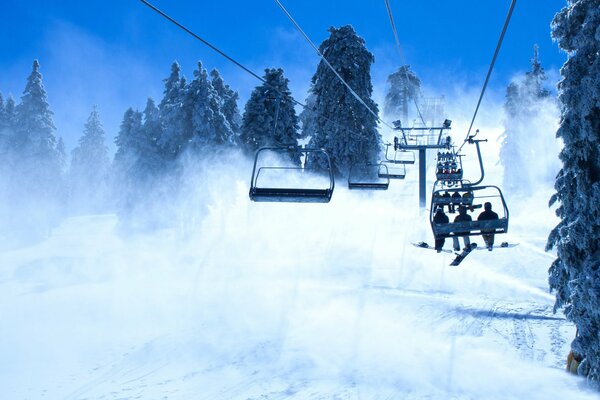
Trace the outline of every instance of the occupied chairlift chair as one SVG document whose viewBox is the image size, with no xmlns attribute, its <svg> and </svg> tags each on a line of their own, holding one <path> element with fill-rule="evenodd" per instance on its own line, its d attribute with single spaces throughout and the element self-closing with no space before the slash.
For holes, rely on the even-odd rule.
<svg viewBox="0 0 600 400">
<path fill-rule="evenodd" d="M 335 184 L 330 158 L 326 151 L 322 149 L 296 147 L 294 146 L 289 146 L 287 147 L 262 147 L 256 152 L 249 193 L 250 200 L 257 202 L 290 202 L 313 203 L 328 203 L 331 199 L 334 190 Z M 269 181 L 267 185 L 261 185 L 261 177 L 267 175 L 270 171 L 282 175 L 295 175 L 304 181 L 310 176 L 315 176 L 318 174 L 328 181 L 328 185 L 324 185 L 320 187 L 302 187 L 300 184 L 295 187 L 291 187 L 272 184 Z M 265 152 L 278 153 L 284 153 L 292 150 L 296 150 L 304 155 L 304 166 L 291 166 L 287 165 L 265 166 L 260 166 L 259 161 L 261 154 Z M 307 160 L 309 156 L 315 156 L 324 157 L 326 168 L 318 170 L 310 170 L 306 168 Z"/>
<path fill-rule="evenodd" d="M 436 179 L 439 181 L 459 181 L 463 179 L 462 155 L 458 154 L 453 150 L 446 152 L 438 152 L 436 171 Z"/>
<path fill-rule="evenodd" d="M 481 174 L 480 180 L 473 183 L 463 180 L 457 181 L 457 187 L 448 188 L 445 181 L 439 181 L 434 184 L 434 189 L 432 194 L 430 212 L 430 222 L 435 239 L 452 237 L 488 234 L 499 234 L 508 232 L 509 211 L 502 193 L 499 187 L 492 185 L 480 185 L 484 177 L 484 171 L 479 143 L 486 140 L 475 140 L 478 130 L 475 135 L 468 137 L 468 143 L 476 145 Z M 459 222 L 452 222 L 445 224 L 434 223 L 434 216 L 438 208 L 448 206 L 449 211 L 454 210 L 459 206 L 465 206 L 470 211 L 482 208 L 484 202 L 491 202 L 494 206 L 493 210 L 497 213 L 499 218 L 495 220 L 477 221 L 476 216 L 472 215 L 473 221 Z"/>
</svg>

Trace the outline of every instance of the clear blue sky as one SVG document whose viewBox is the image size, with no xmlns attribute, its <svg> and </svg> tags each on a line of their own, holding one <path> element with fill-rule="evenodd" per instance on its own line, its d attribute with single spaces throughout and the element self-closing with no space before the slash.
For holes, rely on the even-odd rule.
<svg viewBox="0 0 600 400">
<path fill-rule="evenodd" d="M 64 136 L 70 149 L 74 145 L 93 104 L 98 104 L 110 141 L 116 133 L 121 116 L 128 106 L 142 108 L 148 95 L 160 101 L 163 79 L 168 75 L 170 63 L 178 59 L 186 76 L 191 77 L 197 61 L 201 60 L 206 68 L 218 68 L 244 101 L 257 82 L 135 0 L 77 1 L 29 1 L 5 0 L 0 25 L 0 92 L 19 97 L 34 58 L 39 59 L 59 135 Z M 426 86 L 444 92 L 450 83 L 473 87 L 481 86 L 506 14 L 510 1 L 470 0 L 456 1 L 390 0 L 406 60 L 418 74 Z M 284 67 L 295 95 L 302 101 L 318 59 L 272 0 L 246 1 L 180 1 L 154 0 L 154 4 L 224 51 L 259 73 L 266 67 Z M 327 27 L 352 24 L 377 58 L 372 71 L 376 86 L 383 91 L 385 77 L 400 64 L 383 0 L 367 1 L 288 0 L 283 3 L 310 37 L 318 44 L 327 37 Z M 565 4 L 564 0 L 519 0 L 517 4 L 491 83 L 492 90 L 502 91 L 515 75 L 526 70 L 534 43 L 539 44 L 542 63 L 547 70 L 557 71 L 567 58 L 550 39 L 550 23 L 554 14 Z"/>
</svg>

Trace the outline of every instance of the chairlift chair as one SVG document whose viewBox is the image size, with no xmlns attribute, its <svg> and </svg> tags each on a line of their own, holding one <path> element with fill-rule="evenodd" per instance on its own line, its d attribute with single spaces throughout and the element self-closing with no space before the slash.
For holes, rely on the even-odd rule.
<svg viewBox="0 0 600 400">
<path fill-rule="evenodd" d="M 386 162 L 394 164 L 415 164 L 415 160 L 416 160 L 414 152 L 407 150 L 401 149 L 390 143 L 386 143 L 386 152 L 385 159 L 386 157 Z M 389 154 L 390 150 L 390 147 L 392 147 L 392 151 L 395 153 L 392 155 Z"/>
<path fill-rule="evenodd" d="M 388 166 L 382 163 L 378 164 L 369 164 L 356 164 L 351 166 L 348 178 L 348 188 L 351 190 L 388 190 L 390 179 Z"/>
<path fill-rule="evenodd" d="M 439 181 L 458 181 L 463 179 L 462 155 L 457 154 L 453 151 L 446 153 L 441 154 L 449 154 L 448 158 L 444 158 L 443 160 L 438 159 L 438 163 L 436 167 L 436 179 Z"/>
<path fill-rule="evenodd" d="M 460 187 L 435 190 L 432 194 L 430 213 L 430 222 L 434 236 L 438 239 L 451 237 L 472 236 L 486 234 L 499 234 L 506 233 L 508 229 L 509 215 L 509 211 L 503 195 L 501 191 L 497 186 L 491 185 L 475 186 L 465 185 Z M 434 222 L 434 216 L 438 208 L 443 208 L 448 207 L 448 211 L 451 212 L 453 208 L 456 213 L 458 206 L 466 206 L 468 211 L 482 210 L 484 202 L 489 202 L 493 204 L 493 209 L 500 217 L 496 220 L 477 221 L 477 215 L 472 215 L 473 221 L 457 222 L 452 222 L 452 217 L 450 223 L 444 224 L 439 224 Z M 468 192 L 471 196 L 464 196 Z M 460 194 L 460 197 L 456 195 L 456 193 Z"/>
<path fill-rule="evenodd" d="M 257 202 L 290 202 L 313 203 L 326 203 L 330 201 L 334 190 L 335 182 L 330 158 L 325 150 L 314 148 L 291 147 L 263 147 L 256 151 L 249 193 L 250 200 Z M 263 166 L 259 163 L 261 155 L 270 153 L 274 155 L 287 152 L 291 150 L 296 150 L 304 155 L 304 166 L 291 166 L 280 161 L 277 165 Z M 325 157 L 326 168 L 319 170 L 306 169 L 306 161 L 309 156 Z M 284 179 L 297 178 L 293 185 L 287 184 Z M 317 179 L 321 181 L 318 186 L 313 181 Z"/>
<path fill-rule="evenodd" d="M 381 164 L 385 165 L 386 169 L 379 169 L 379 178 L 400 179 L 405 179 L 406 175 L 406 169 L 405 164 L 399 164 L 391 163 L 387 161 L 382 161 Z"/>
</svg>

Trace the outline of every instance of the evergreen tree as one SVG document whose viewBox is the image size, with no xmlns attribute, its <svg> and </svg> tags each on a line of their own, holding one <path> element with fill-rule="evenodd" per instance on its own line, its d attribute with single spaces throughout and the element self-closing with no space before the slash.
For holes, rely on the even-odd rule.
<svg viewBox="0 0 600 400">
<path fill-rule="evenodd" d="M 362 104 L 356 99 L 325 63 L 321 60 L 313 77 L 310 91 L 315 97 L 315 121 L 308 126 L 315 129 L 309 142 L 310 147 L 324 148 L 330 156 L 336 174 L 346 174 L 352 164 L 375 163 L 379 158 L 381 139 L 377 129 L 377 118 Z M 352 27 L 348 25 L 337 29 L 333 27 L 329 29 L 330 37 L 321 44 L 319 50 L 340 75 L 367 105 L 373 112 L 378 113 L 378 107 L 371 98 L 373 88 L 370 75 L 370 67 L 374 60 L 373 55 L 366 49 L 364 40 L 358 36 Z M 322 158 L 316 158 L 309 162 L 312 167 L 322 168 L 326 167 Z"/>
<path fill-rule="evenodd" d="M 194 71 L 194 79 L 190 84 L 187 92 L 188 95 L 186 103 L 190 110 L 191 115 L 192 133 L 191 142 L 195 151 L 207 149 L 207 146 L 212 147 L 216 145 L 232 144 L 234 136 L 233 132 L 225 116 L 221 111 L 221 101 L 208 76 L 207 72 L 199 61 L 198 69 Z"/>
<path fill-rule="evenodd" d="M 17 109 L 16 104 L 13 97 L 9 95 L 9 96 L 5 103 L 4 110 L 4 126 L 8 131 L 10 133 L 9 138 L 10 138 L 9 142 L 14 141 L 14 132 L 16 127 Z"/>
<path fill-rule="evenodd" d="M 61 136 L 60 138 L 59 136 L 56 147 L 56 152 L 58 161 L 59 169 L 62 176 L 66 172 L 67 160 L 66 152 L 66 148 L 63 140 Z"/>
<path fill-rule="evenodd" d="M 213 69 L 210 74 L 213 87 L 217 93 L 218 98 L 221 111 L 224 115 L 228 123 L 235 138 L 234 143 L 236 140 L 240 133 L 241 123 L 241 117 L 237 102 L 238 102 L 239 96 L 237 92 L 231 89 L 229 85 L 225 84 L 225 83 L 217 69 Z"/>
<path fill-rule="evenodd" d="M 119 133 L 115 139 L 115 143 L 117 147 L 113 163 L 114 175 L 115 177 L 114 182 L 117 186 L 115 191 L 120 197 L 117 199 L 119 211 L 121 215 L 129 215 L 134 208 L 139 194 L 137 185 L 140 180 L 138 165 L 139 167 L 140 154 L 138 145 L 141 141 L 142 134 L 142 114 L 138 111 L 128 108 L 124 114 L 120 127 Z"/>
<path fill-rule="evenodd" d="M 385 99 L 384 111 L 387 115 L 395 117 L 400 117 L 403 126 L 408 126 L 408 118 L 409 102 L 418 101 L 421 95 L 421 82 L 417 75 L 411 70 L 409 65 L 405 65 L 400 67 L 397 71 L 388 76 L 387 80 L 390 86 Z"/>
<path fill-rule="evenodd" d="M 43 85 L 39 62 L 34 60 L 31 74 L 28 77 L 26 86 L 16 111 L 15 137 L 13 141 L 15 161 L 15 171 L 14 178 L 21 183 L 17 186 L 22 190 L 21 197 L 28 197 L 30 201 L 45 203 L 48 207 L 56 209 L 62 196 L 60 163 L 56 149 L 56 138 L 54 134 L 55 128 L 53 120 L 53 115 L 47 100 L 47 95 Z M 53 223 L 57 221 L 53 218 L 53 222 L 46 220 L 42 223 Z"/>
<path fill-rule="evenodd" d="M 135 177 L 139 173 L 135 170 L 139 157 L 139 150 L 138 145 L 142 136 L 142 115 L 139 111 L 135 111 L 129 107 L 124 114 L 118 135 L 115 139 L 115 143 L 117 147 L 114 160 L 115 167 L 121 177 Z"/>
<path fill-rule="evenodd" d="M 539 59 L 538 46 L 534 45 L 534 57 L 530 60 L 532 68 L 520 79 L 511 83 L 506 89 L 504 131 L 501 137 L 500 162 L 504 167 L 504 188 L 515 193 L 527 194 L 531 192 L 536 179 L 548 179 L 543 171 L 553 170 L 552 165 L 545 163 L 547 153 L 552 151 L 552 141 L 543 134 L 547 128 L 547 114 L 555 110 L 554 100 L 550 98 L 550 92 L 544 87 L 544 83 L 547 78 Z M 536 159 L 536 173 L 526 166 L 528 160 Z"/>
<path fill-rule="evenodd" d="M 295 164 L 300 164 L 300 153 L 294 147 L 298 147 L 298 138 L 299 120 L 296 113 L 288 85 L 290 81 L 285 77 L 282 68 L 276 69 L 265 69 L 264 79 L 266 83 L 256 87 L 251 94 L 250 98 L 245 106 L 242 122 L 240 141 L 243 147 L 247 152 L 252 153 L 264 146 L 292 146 L 288 152 L 290 160 Z"/>
<path fill-rule="evenodd" d="M 158 141 L 161 136 L 163 129 L 160 117 L 160 112 L 152 98 L 148 98 L 145 109 L 143 113 L 143 119 L 142 134 L 137 145 L 139 149 L 139 172 L 147 175 L 143 178 L 150 177 L 154 177 L 160 174 L 164 167 L 159 148 Z"/>
<path fill-rule="evenodd" d="M 600 136 L 600 69 L 600 0 L 568 0 L 566 5 L 553 19 L 553 37 L 569 56 L 561 71 L 563 79 L 559 83 L 559 98 L 562 109 L 561 124 L 557 134 L 565 143 L 560 155 L 562 166 L 555 183 L 556 193 L 549 203 L 560 202 L 557 213 L 561 221 L 549 236 L 548 247 L 556 246 L 558 257 L 549 270 L 549 287 L 557 292 L 555 308 L 565 307 L 565 314 L 577 327 L 577 335 L 571 345 L 573 351 L 583 358 L 578 370 L 579 374 L 583 375 L 600 387 L 600 292 L 598 288 L 600 284 Z"/>
<path fill-rule="evenodd" d="M 171 73 L 169 77 L 164 80 L 165 84 L 164 96 L 158 107 L 160 111 L 160 118 L 162 122 L 163 129 L 157 143 L 161 148 L 163 158 L 168 161 L 174 161 L 182 152 L 187 146 L 191 137 L 191 122 L 189 109 L 185 108 L 186 102 L 187 90 L 185 78 L 181 76 L 179 63 L 174 62 L 171 67 Z"/>
<path fill-rule="evenodd" d="M 542 98 L 546 98 L 550 96 L 550 91 L 544 87 L 544 83 L 547 79 L 547 77 L 539 59 L 539 48 L 537 44 L 534 47 L 534 53 L 533 57 L 530 61 L 531 66 L 531 70 L 526 73 L 525 81 L 525 85 L 527 89 L 527 92 L 532 94 L 532 97 L 538 99 Z"/>
<path fill-rule="evenodd" d="M 49 106 L 47 99 L 47 95 L 42 82 L 42 76 L 39 70 L 40 65 L 38 61 L 34 59 L 32 72 L 28 78 L 27 83 L 17 110 L 17 120 L 18 132 L 17 145 L 23 157 L 32 157 L 49 162 L 56 161 L 51 159 L 56 145 L 56 139 L 54 135 L 55 127 L 52 119 L 53 114 Z"/>
<path fill-rule="evenodd" d="M 8 122 L 5 103 L 1 91 L 0 94 L 0 154 L 3 158 L 5 161 L 8 150 L 9 139 Z"/>
<path fill-rule="evenodd" d="M 299 120 L 301 124 L 301 133 L 300 138 L 302 139 L 309 138 L 315 135 L 317 130 L 316 121 L 317 120 L 315 111 L 316 101 L 316 96 L 310 92 L 305 102 L 306 107 L 302 110 L 299 116 Z"/>
<path fill-rule="evenodd" d="M 105 133 L 100 120 L 99 113 L 96 106 L 94 106 L 84 126 L 84 131 L 78 142 L 78 146 L 73 149 L 70 173 L 70 185 L 72 202 L 76 209 L 83 211 L 98 211 L 105 206 L 107 200 L 106 195 L 107 177 L 109 166 L 108 148 L 105 143 Z"/>
</svg>

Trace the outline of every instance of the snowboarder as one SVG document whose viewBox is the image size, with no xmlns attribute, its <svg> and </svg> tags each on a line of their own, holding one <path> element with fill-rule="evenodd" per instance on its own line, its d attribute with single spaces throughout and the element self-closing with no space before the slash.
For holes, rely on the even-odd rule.
<svg viewBox="0 0 600 400">
<path fill-rule="evenodd" d="M 477 221 L 497 220 L 499 219 L 498 214 L 492 211 L 492 206 L 490 202 L 486 202 L 484 205 L 484 210 L 478 217 Z M 487 247 L 489 251 L 492 251 L 494 242 L 494 234 L 482 229 L 482 236 Z"/>
<path fill-rule="evenodd" d="M 467 213 L 467 208 L 461 204 L 458 208 L 459 215 L 454 219 L 454 222 L 468 222 L 472 221 L 472 217 Z M 453 246 L 455 251 L 460 251 L 460 247 L 459 240 L 458 236 L 453 236 Z M 470 239 L 468 235 L 463 236 L 465 250 L 470 250 L 471 246 Z M 469 232 L 455 232 L 455 234 L 466 234 Z"/>
<path fill-rule="evenodd" d="M 449 223 L 449 219 L 448 217 L 443 211 L 442 207 L 438 207 L 434 216 L 433 221 L 436 224 L 445 224 Z M 439 254 L 440 251 L 441 252 L 445 242 L 445 238 L 441 237 L 436 237 L 435 240 L 435 248 Z"/>
</svg>

